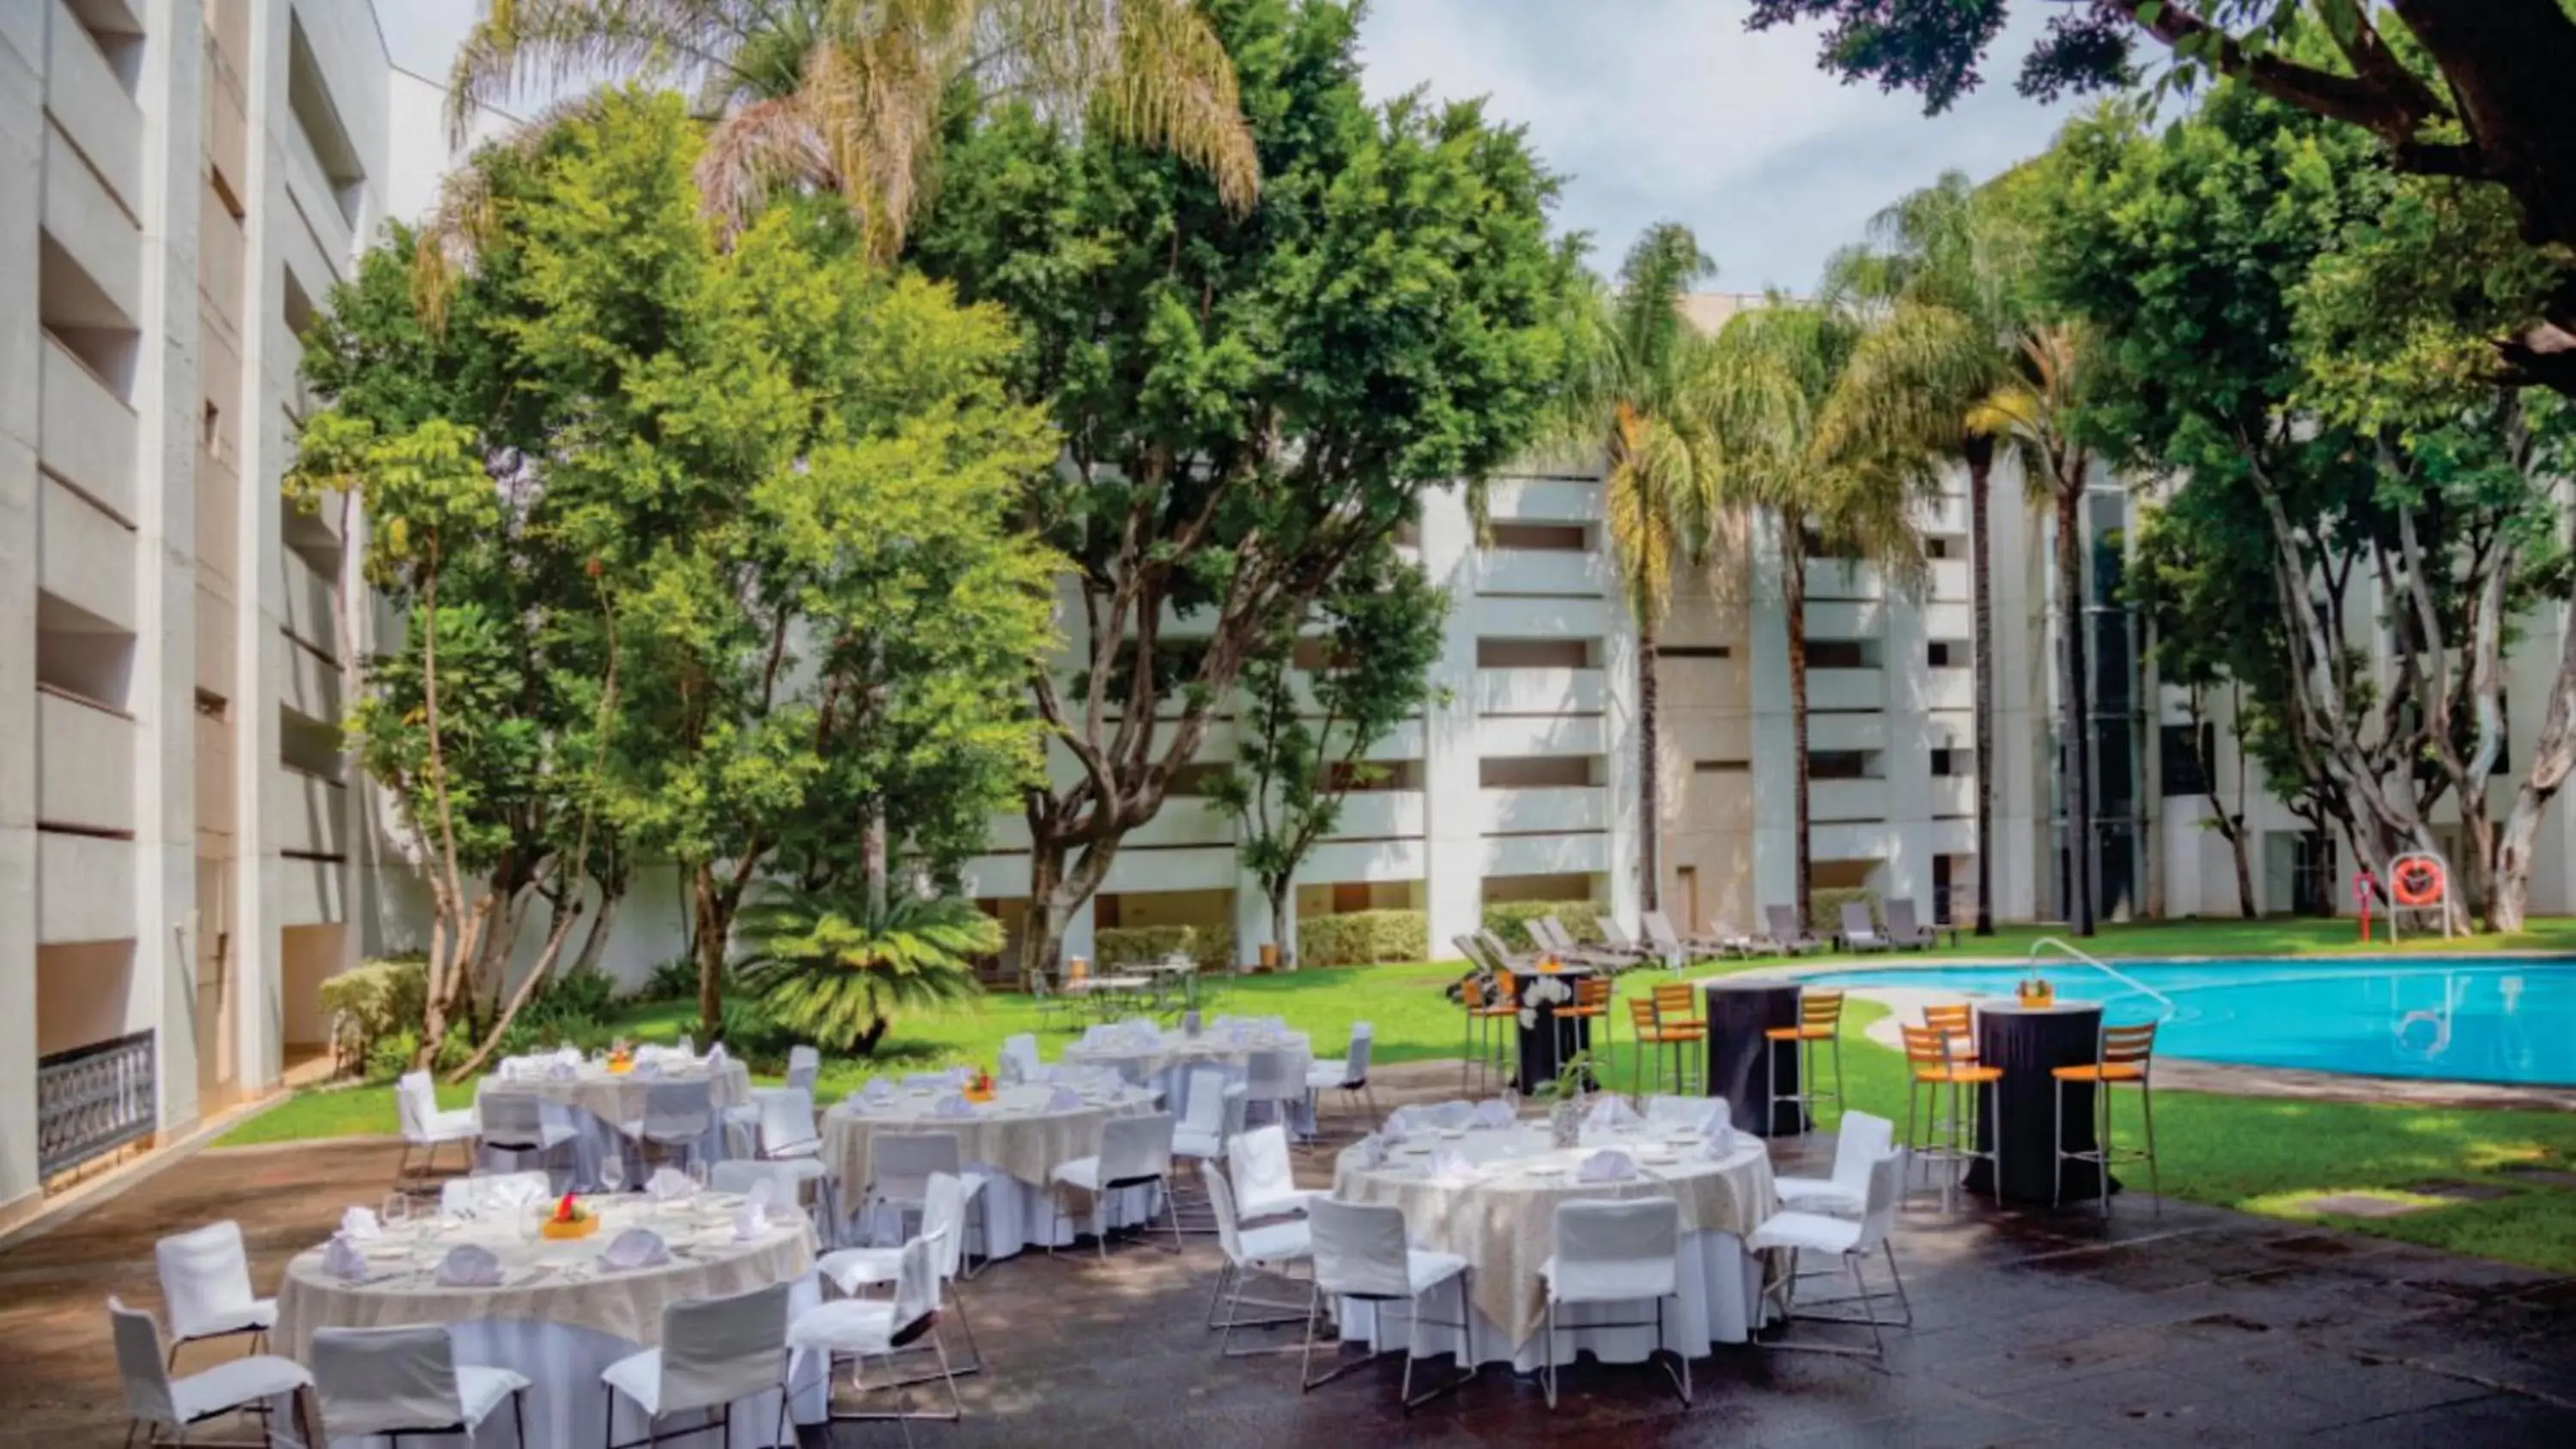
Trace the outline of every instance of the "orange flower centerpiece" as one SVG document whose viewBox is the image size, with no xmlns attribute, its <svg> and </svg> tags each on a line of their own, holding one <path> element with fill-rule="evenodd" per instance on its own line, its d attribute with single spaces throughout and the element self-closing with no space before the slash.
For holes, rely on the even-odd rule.
<svg viewBox="0 0 2576 1449">
<path fill-rule="evenodd" d="M 635 1064 L 633 1053 L 622 1041 L 612 1047 L 606 1062 L 606 1070 L 612 1074 L 625 1074 L 631 1072 Z"/>
<path fill-rule="evenodd" d="M 2019 1003 L 2026 1007 L 2047 1007 L 2054 1003 L 2054 992 L 2052 984 L 2035 972 L 2016 983 L 2016 997 Z"/>
<path fill-rule="evenodd" d="M 595 1232 L 599 1225 L 599 1218 L 579 1202 L 575 1194 L 567 1192 L 559 1201 L 554 1211 L 541 1226 L 542 1237 L 553 1240 L 568 1240 L 586 1237 Z"/>
<path fill-rule="evenodd" d="M 988 1103 L 993 1100 L 995 1093 L 994 1079 L 989 1071 L 979 1068 L 963 1089 L 963 1096 L 970 1102 Z"/>
</svg>

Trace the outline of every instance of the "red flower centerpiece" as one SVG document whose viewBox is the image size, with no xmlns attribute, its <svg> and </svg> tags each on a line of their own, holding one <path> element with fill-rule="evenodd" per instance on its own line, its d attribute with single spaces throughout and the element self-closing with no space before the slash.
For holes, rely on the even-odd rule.
<svg viewBox="0 0 2576 1449">
<path fill-rule="evenodd" d="M 542 1237 L 555 1240 L 568 1240 L 586 1237 L 597 1230 L 599 1223 L 597 1216 L 581 1204 L 574 1193 L 566 1192 L 541 1227 Z"/>
</svg>

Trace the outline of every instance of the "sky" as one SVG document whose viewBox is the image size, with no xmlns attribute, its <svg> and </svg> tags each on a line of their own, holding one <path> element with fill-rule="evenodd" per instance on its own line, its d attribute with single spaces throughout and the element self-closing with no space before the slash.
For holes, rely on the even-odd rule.
<svg viewBox="0 0 2576 1449">
<path fill-rule="evenodd" d="M 1981 180 L 2044 148 L 2068 108 L 2043 108 L 2014 94 L 2008 81 L 2037 16 L 2009 28 L 1988 67 L 1989 83 L 1941 118 L 1924 117 L 1918 97 L 1846 84 L 1817 68 L 1814 28 L 1746 32 L 1746 0 L 1373 0 L 1363 28 L 1364 82 L 1375 99 L 1426 86 L 1437 98 L 1487 98 L 1490 115 L 1525 125 L 1535 152 L 1565 179 L 1557 223 L 1593 236 L 1595 265 L 1608 272 L 1641 228 L 1669 218 L 1690 226 L 1719 268 L 1710 290 L 1810 289 L 1833 248 L 1858 238 L 1871 213 L 1953 167 Z M 395 63 L 431 77 L 443 77 L 482 0 L 375 0 Z"/>
</svg>

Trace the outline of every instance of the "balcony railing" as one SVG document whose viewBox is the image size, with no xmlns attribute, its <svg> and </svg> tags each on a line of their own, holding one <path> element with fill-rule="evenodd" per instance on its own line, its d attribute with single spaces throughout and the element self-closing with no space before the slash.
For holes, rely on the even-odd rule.
<svg viewBox="0 0 2576 1449">
<path fill-rule="evenodd" d="M 157 1131 L 157 1094 L 154 1033 L 148 1030 L 42 1057 L 37 1063 L 38 1173 L 46 1177 L 72 1169 Z"/>
<path fill-rule="evenodd" d="M 135 460 L 137 422 L 135 413 L 66 346 L 49 335 L 44 340 L 40 373 L 42 424 L 40 452 L 47 467 L 70 482 L 120 520 L 130 522 L 136 513 Z"/>
</svg>

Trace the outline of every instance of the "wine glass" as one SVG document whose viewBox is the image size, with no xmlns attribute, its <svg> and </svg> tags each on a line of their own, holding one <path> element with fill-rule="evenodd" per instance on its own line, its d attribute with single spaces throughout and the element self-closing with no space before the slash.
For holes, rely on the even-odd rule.
<svg viewBox="0 0 2576 1449">
<path fill-rule="evenodd" d="M 705 1160 L 693 1157 L 687 1162 L 687 1173 L 693 1185 L 694 1194 L 700 1196 L 706 1195 L 710 1185 L 710 1168 Z"/>
<path fill-rule="evenodd" d="M 410 1209 L 410 1199 L 407 1193 L 397 1190 L 386 1195 L 381 1212 L 381 1224 L 389 1230 L 394 1227 L 408 1222 Z"/>
<path fill-rule="evenodd" d="M 602 1158 L 598 1175 L 602 1191 L 609 1194 L 616 1194 L 623 1188 L 626 1175 L 622 1153 L 613 1150 Z"/>
</svg>

